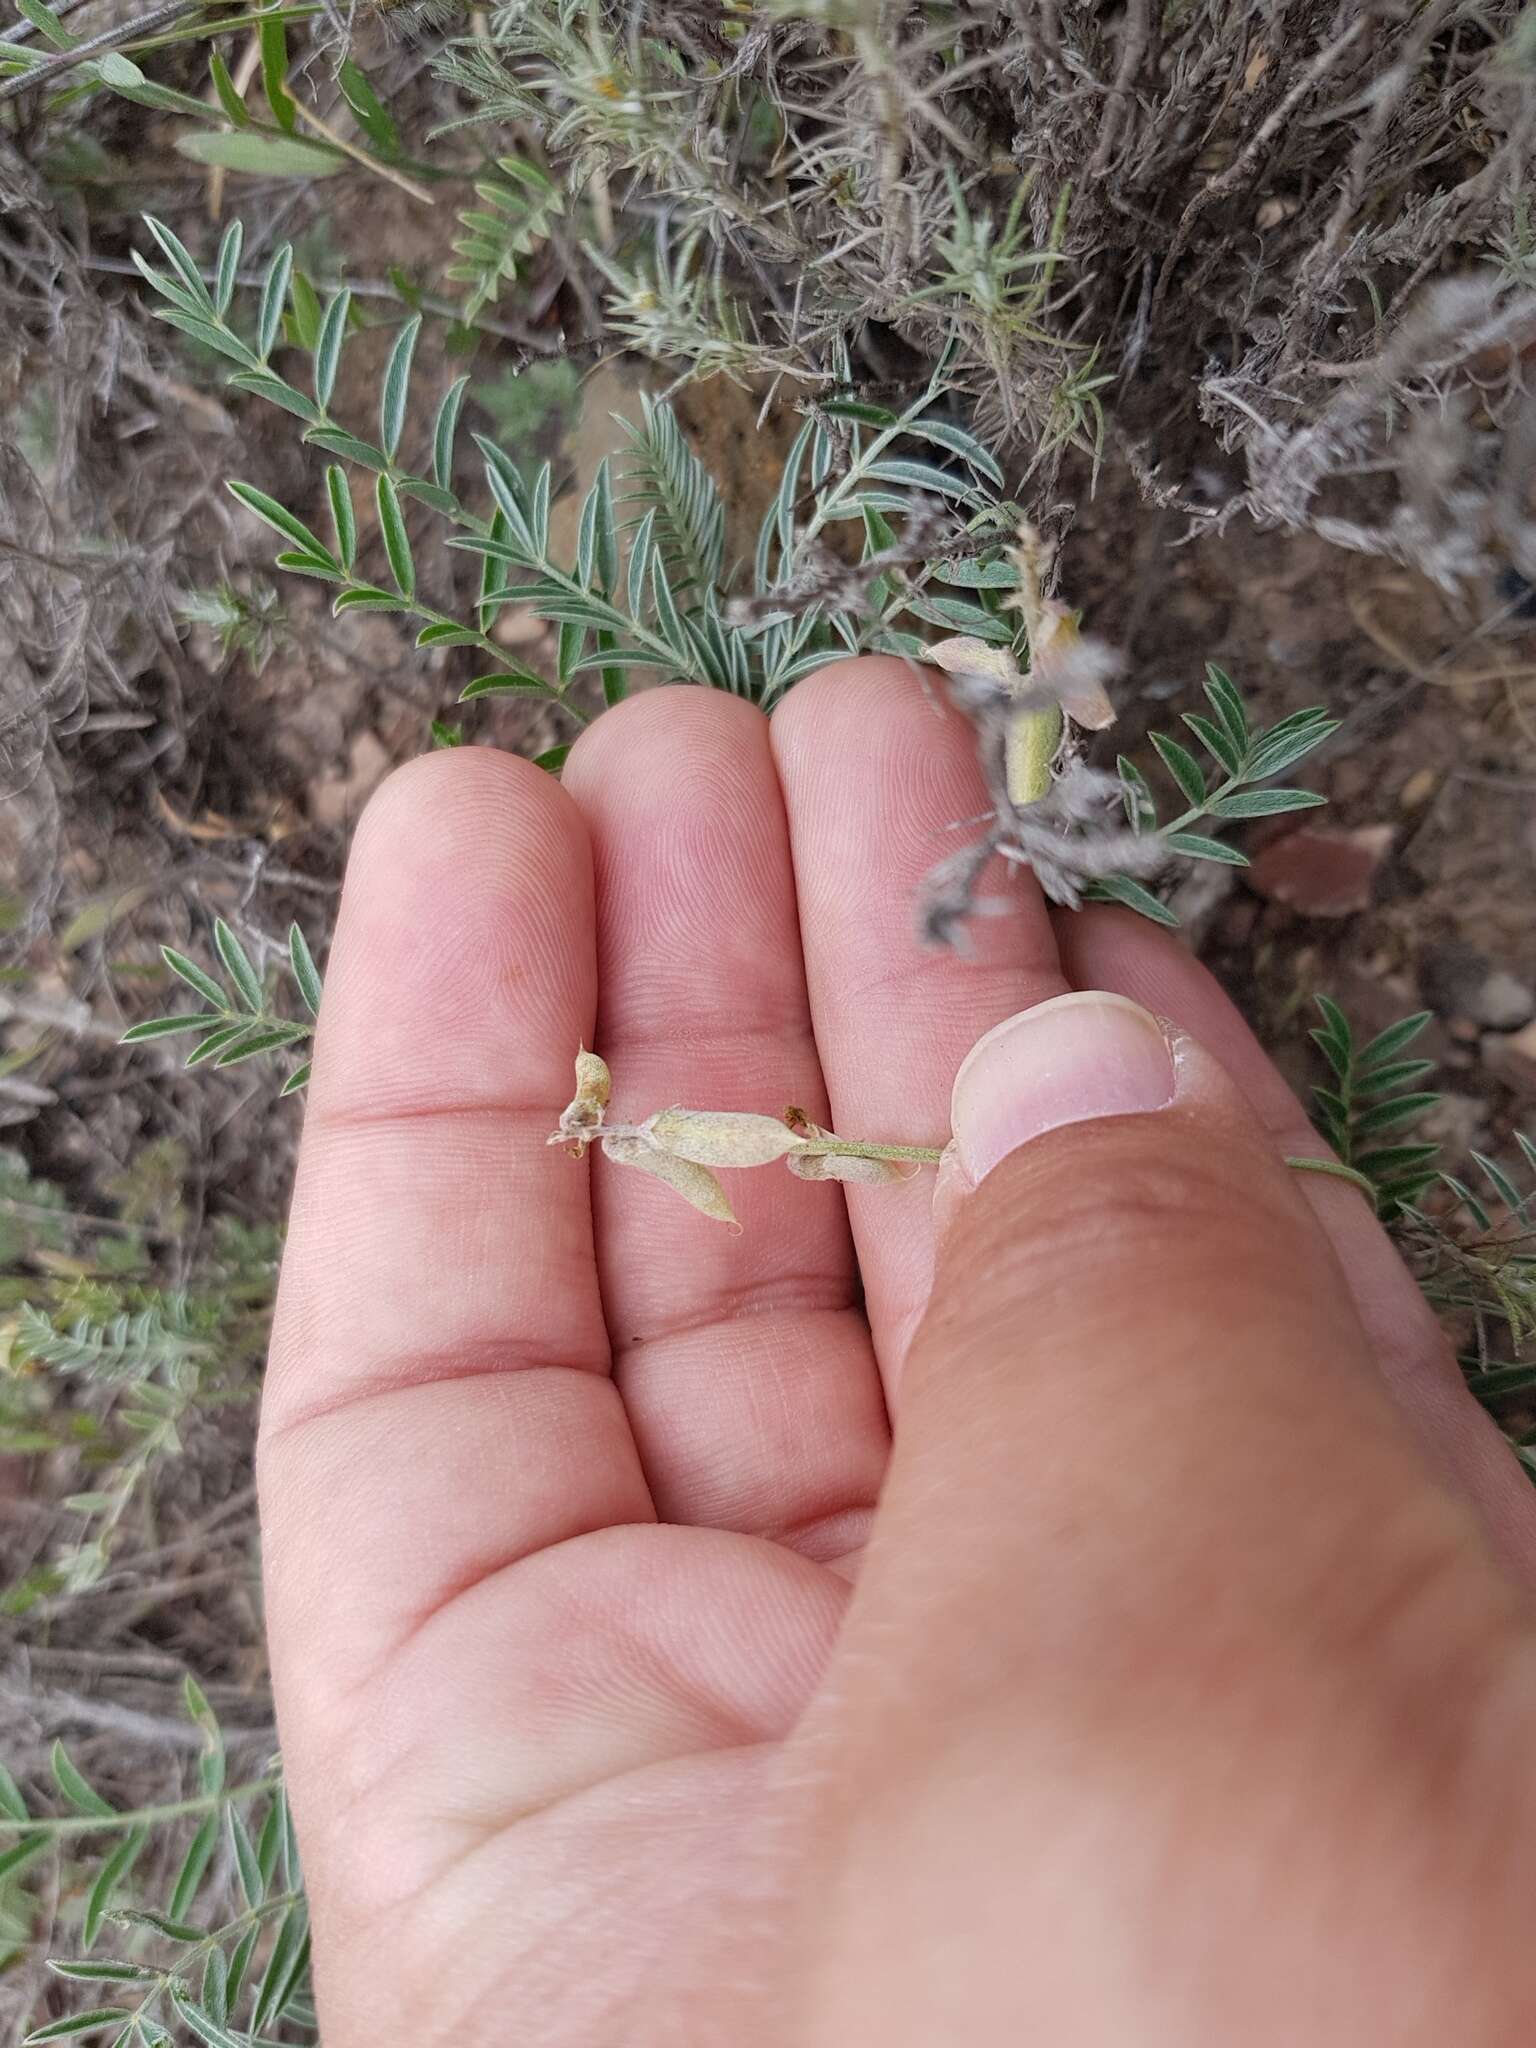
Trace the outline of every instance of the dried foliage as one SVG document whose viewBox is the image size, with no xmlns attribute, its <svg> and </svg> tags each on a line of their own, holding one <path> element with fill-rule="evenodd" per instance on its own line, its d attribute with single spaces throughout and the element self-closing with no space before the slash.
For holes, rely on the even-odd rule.
<svg viewBox="0 0 1536 2048">
<path fill-rule="evenodd" d="M 1459 580 L 1483 548 L 1529 553 L 1523 527 L 1511 536 L 1508 480 L 1530 439 L 1518 367 L 1535 333 L 1525 195 L 1536 125 L 1536 26 L 1517 1 L 1133 0 L 1118 8 L 952 5 L 920 11 L 850 0 L 727 11 L 690 3 L 605 9 L 527 0 L 494 16 L 490 38 L 456 45 L 438 66 L 494 131 L 517 123 L 596 207 L 590 257 L 610 286 L 608 317 L 632 344 L 685 373 L 777 374 L 825 386 L 848 349 L 860 382 L 953 348 L 952 383 L 986 438 L 1025 457 L 1044 508 L 1065 449 L 1116 450 L 1159 503 L 1181 503 L 1196 520 L 1245 512 L 1284 525 L 1328 522 L 1334 538 Z M 1224 481 L 1215 496 L 1186 455 L 1184 475 L 1163 473 L 1163 447 L 1189 448 L 1196 416 Z M 1365 508 L 1318 507 L 1324 482 L 1364 489 Z M 1471 514 L 1483 532 L 1457 555 L 1450 536 Z M 1451 265 L 1470 273 L 1467 283 L 1423 289 Z M 1447 473 L 1479 473 L 1425 507 Z M 1440 459 L 1426 482 L 1421 455 L 1432 440 Z"/>
<path fill-rule="evenodd" d="M 134 677 L 155 654 L 154 623 L 164 617 L 171 538 L 127 531 L 114 519 L 119 492 L 104 476 L 94 414 L 123 384 L 151 375 L 132 325 L 100 302 L 69 240 L 58 231 L 45 189 L 32 169 L 0 138 L 0 492 L 0 801 L 26 802 L 31 830 L 23 933 L 34 930 L 49 902 L 49 870 L 56 847 L 53 791 L 38 776 L 54 736 L 79 731 L 94 704 L 124 704 Z"/>
<path fill-rule="evenodd" d="M 1313 753 L 1339 726 L 1317 707 L 1295 713 L 1266 730 L 1255 729 L 1240 690 L 1222 670 L 1208 665 L 1204 687 L 1212 715 L 1185 713 L 1184 722 L 1213 765 L 1209 772 L 1181 741 L 1154 731 L 1150 741 L 1184 803 L 1173 819 L 1162 821 L 1152 787 L 1128 757 L 1120 756 L 1113 776 L 1084 762 L 1074 727 L 1102 728 L 1115 718 L 1102 686 L 1118 665 L 1112 651 L 1079 633 L 1070 613 L 1039 595 L 1035 536 L 1026 527 L 1022 544 L 1010 550 L 1018 581 L 1012 601 L 1022 613 L 1024 672 L 1010 653 L 966 640 L 943 641 L 931 652 L 947 672 L 951 695 L 974 725 L 992 814 L 982 838 L 946 858 L 929 875 L 919 913 L 920 932 L 931 945 L 961 944 L 966 920 L 985 906 L 978 889 L 993 856 L 1031 869 L 1049 899 L 1076 909 L 1084 900 L 1117 902 L 1160 924 L 1175 926 L 1179 919 L 1145 884 L 1177 859 L 1245 868 L 1248 856 L 1218 835 L 1222 824 L 1314 808 L 1326 799 L 1302 788 L 1260 786 Z"/>
</svg>

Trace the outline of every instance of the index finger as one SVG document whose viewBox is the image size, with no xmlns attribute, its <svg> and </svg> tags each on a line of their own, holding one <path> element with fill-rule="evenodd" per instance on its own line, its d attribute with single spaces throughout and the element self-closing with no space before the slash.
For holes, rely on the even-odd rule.
<svg viewBox="0 0 1536 2048">
<path fill-rule="evenodd" d="M 303 1744 L 312 1717 L 341 1702 L 439 1608 L 525 1553 L 598 1527 L 652 1519 L 650 1499 L 615 1386 L 593 1260 L 586 1166 L 547 1151 L 552 1106 L 569 1098 L 575 1047 L 590 1040 L 596 999 L 591 861 L 586 832 L 573 801 L 539 768 L 476 748 L 426 757 L 397 772 L 368 809 L 353 848 L 331 960 L 264 1401 L 260 1468 L 272 1650 L 290 1717 L 284 1745 Z"/>
</svg>

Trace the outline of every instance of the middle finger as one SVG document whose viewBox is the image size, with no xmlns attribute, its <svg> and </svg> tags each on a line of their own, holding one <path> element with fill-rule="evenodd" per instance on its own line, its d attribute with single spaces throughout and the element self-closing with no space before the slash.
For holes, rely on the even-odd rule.
<svg viewBox="0 0 1536 2048">
<path fill-rule="evenodd" d="M 889 1436 L 837 1187 L 799 1182 L 779 1163 L 723 1177 L 743 1227 L 738 1235 L 704 1218 L 655 1180 L 598 1156 L 593 1191 L 599 1271 L 620 1390 L 661 1517 L 775 1537 L 819 1558 L 839 1557 L 858 1540 L 883 1469 Z M 741 700 L 693 685 L 641 694 L 602 717 L 574 747 L 563 780 L 586 816 L 595 854 L 599 993 L 597 1046 L 614 1070 L 614 1117 L 631 1122 L 673 1105 L 778 1114 L 792 1101 L 823 1117 L 824 1090 L 810 1026 L 784 810 L 762 713 Z"/>
<path fill-rule="evenodd" d="M 1066 990 L 1052 928 L 1033 876 L 989 870 L 983 886 L 1006 900 L 1006 916 L 972 920 L 970 955 L 924 948 L 917 935 L 918 903 L 928 869 L 983 828 L 966 822 L 987 808 L 972 729 L 899 659 L 870 657 L 836 664 L 795 687 L 773 719 L 774 749 L 788 809 L 806 970 L 818 1046 L 837 1132 L 855 1139 L 937 1145 L 948 1142 L 951 1086 L 961 1061 L 981 1034 L 1014 1012 Z M 876 1353 L 889 1391 L 928 1299 L 933 1265 L 932 1173 L 924 1170 L 903 1187 L 846 1188 Z"/>
</svg>

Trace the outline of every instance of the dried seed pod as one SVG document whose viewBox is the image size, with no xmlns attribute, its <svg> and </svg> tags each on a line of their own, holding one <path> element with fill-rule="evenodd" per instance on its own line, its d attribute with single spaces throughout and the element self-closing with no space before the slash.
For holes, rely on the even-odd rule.
<svg viewBox="0 0 1536 2048">
<path fill-rule="evenodd" d="M 1019 587 L 1004 605 L 1018 612 L 1023 620 L 1029 652 L 1029 682 L 1053 695 L 1074 724 L 1096 732 L 1115 722 L 1115 711 L 1103 685 L 1120 671 L 1120 658 L 1106 643 L 1081 636 L 1076 613 L 1058 600 L 1044 596 L 1055 549 L 1029 521 L 1021 523 L 1010 555 L 1019 574 Z"/>
<path fill-rule="evenodd" d="M 1012 695 L 1024 688 L 1027 680 L 1012 653 L 1007 649 L 970 636 L 958 636 L 940 640 L 926 649 L 924 658 L 951 674 L 979 676 L 1002 686 Z"/>
<path fill-rule="evenodd" d="M 575 1065 L 578 1101 L 593 1104 L 600 1109 L 606 1108 L 611 1096 L 611 1074 L 606 1062 L 594 1052 L 582 1048 L 578 1053 Z"/>
<path fill-rule="evenodd" d="M 655 1113 L 641 1128 L 653 1144 L 672 1157 L 705 1165 L 744 1168 L 766 1165 L 799 1149 L 802 1139 L 783 1122 L 764 1115 L 741 1112 L 693 1110 L 675 1107 Z"/>
<path fill-rule="evenodd" d="M 807 1150 L 789 1155 L 786 1162 L 792 1174 L 806 1181 L 836 1181 L 874 1186 L 889 1186 L 910 1177 L 915 1168 L 904 1170 L 895 1162 L 851 1155 L 824 1153 Z"/>
<path fill-rule="evenodd" d="M 1103 730 L 1115 722 L 1116 711 L 1104 685 L 1120 671 L 1122 663 L 1118 654 L 1103 641 L 1081 635 L 1075 616 L 1053 601 L 1043 605 L 1042 638 L 1034 650 L 1030 679 L 1053 692 L 1074 724 L 1091 731 Z"/>
<path fill-rule="evenodd" d="M 602 1138 L 603 1153 L 616 1164 L 634 1167 L 661 1180 L 707 1217 L 739 1229 L 739 1225 L 719 1181 L 702 1165 L 658 1150 L 644 1137 L 637 1134 L 611 1133 Z"/>
<path fill-rule="evenodd" d="M 579 1157 L 601 1128 L 604 1114 L 611 1092 L 611 1075 L 606 1063 L 596 1054 L 581 1048 L 575 1062 L 576 1094 L 560 1116 L 556 1131 L 547 1142 L 551 1144 L 568 1144 L 574 1156 Z"/>
</svg>

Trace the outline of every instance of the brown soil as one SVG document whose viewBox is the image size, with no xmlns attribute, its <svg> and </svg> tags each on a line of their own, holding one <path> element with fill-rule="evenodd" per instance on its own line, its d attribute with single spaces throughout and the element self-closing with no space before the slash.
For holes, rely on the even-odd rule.
<svg viewBox="0 0 1536 2048">
<path fill-rule="evenodd" d="M 1177 731 L 1177 712 L 1198 706 L 1198 677 L 1208 659 L 1229 671 L 1263 720 L 1321 702 L 1344 722 L 1304 778 L 1331 798 L 1328 811 L 1248 828 L 1249 851 L 1301 825 L 1351 832 L 1382 826 L 1385 848 L 1364 909 L 1338 917 L 1261 899 L 1234 870 L 1216 870 L 1188 922 L 1203 954 L 1299 1087 L 1318 1077 L 1305 1035 L 1313 993 L 1331 993 L 1368 1032 L 1421 1005 L 1437 1013 L 1424 1047 L 1442 1063 L 1449 1097 L 1442 1134 L 1457 1148 L 1502 1149 L 1512 1122 L 1530 1121 L 1530 1096 L 1510 1081 L 1520 1062 L 1501 1060 L 1506 1034 L 1527 1020 L 1486 1000 L 1488 980 L 1501 972 L 1536 992 L 1536 635 L 1509 621 L 1496 633 L 1452 612 L 1437 592 L 1401 571 L 1351 556 L 1311 536 L 1262 533 L 1246 522 L 1186 539 L 1180 515 L 1148 513 L 1127 485 L 1107 484 L 1086 508 L 1065 551 L 1070 594 L 1100 631 L 1127 651 L 1129 667 L 1119 739 L 1149 724 Z M 1482 617 L 1505 610 L 1489 595 Z"/>
</svg>

